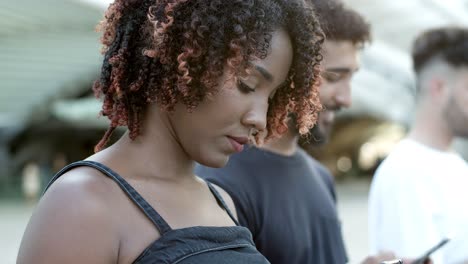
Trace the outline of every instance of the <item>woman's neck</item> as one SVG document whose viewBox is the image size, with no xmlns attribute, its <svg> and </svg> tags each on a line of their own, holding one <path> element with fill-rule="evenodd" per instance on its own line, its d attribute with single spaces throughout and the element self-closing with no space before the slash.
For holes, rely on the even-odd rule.
<svg viewBox="0 0 468 264">
<path fill-rule="evenodd" d="M 158 110 L 149 113 L 144 121 L 140 135 L 132 141 L 129 137 L 128 132 L 119 140 L 114 144 L 101 152 L 103 156 L 113 160 L 111 163 L 123 170 L 136 177 L 151 178 L 167 181 L 172 181 L 176 182 L 190 180 L 195 177 L 193 173 L 194 166 L 194 162 L 188 155 L 180 144 L 167 116 L 164 112 Z"/>
</svg>

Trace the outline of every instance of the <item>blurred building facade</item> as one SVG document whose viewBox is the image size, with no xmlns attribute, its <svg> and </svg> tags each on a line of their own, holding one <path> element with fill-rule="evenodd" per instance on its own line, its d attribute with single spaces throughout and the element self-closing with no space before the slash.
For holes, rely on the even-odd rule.
<svg viewBox="0 0 468 264">
<path fill-rule="evenodd" d="M 102 16 L 102 10 L 92 5 L 70 0 L 18 0 L 14 1 L 2 0 L 0 6 L 0 184 L 7 182 L 13 178 L 24 173 L 28 175 L 35 171 L 31 166 L 37 166 L 43 174 L 50 174 L 53 168 L 66 161 L 82 158 L 84 152 L 89 152 L 106 123 L 101 121 L 79 124 L 67 113 L 74 110 L 72 106 L 67 106 L 67 111 L 62 111 L 64 100 L 75 100 L 90 96 L 92 82 L 97 77 L 101 58 L 99 51 L 98 34 L 93 30 Z M 99 110 L 94 104 L 87 109 L 96 117 Z"/>
<path fill-rule="evenodd" d="M 352 90 L 353 103 L 351 108 L 342 111 L 331 139 L 330 144 L 320 149 L 311 152 L 318 157 L 337 175 L 362 174 L 372 175 L 374 169 L 400 139 L 405 136 L 413 117 L 415 86 L 410 51 L 412 43 L 416 36 L 425 30 L 436 27 L 449 25 L 468 26 L 468 0 L 404 0 L 384 1 L 362 0 L 344 0 L 344 2 L 359 12 L 371 23 L 373 41 L 364 48 L 362 55 L 361 69 L 353 79 Z M 454 145 L 454 149 L 459 152 L 468 160 L 468 140 L 457 140 Z"/>
<path fill-rule="evenodd" d="M 0 0 L 0 185 L 9 179 L 33 172 L 49 176 L 66 163 L 83 158 L 91 153 L 94 145 L 99 139 L 107 125 L 105 118 L 98 119 L 100 102 L 92 97 L 91 84 L 99 76 L 99 68 L 102 58 L 99 52 L 99 34 L 93 31 L 111 0 Z M 468 0 L 404 0 L 384 1 L 362 0 L 345 0 L 345 2 L 363 14 L 372 24 L 373 41 L 363 49 L 362 67 L 353 80 L 353 106 L 340 114 L 331 142 L 325 148 L 312 150 L 336 175 L 371 173 L 396 142 L 404 136 L 411 121 L 414 104 L 414 80 L 409 52 L 411 44 L 416 35 L 428 28 L 445 25 L 468 25 Z M 454 146 L 468 158 L 468 143 L 460 141 Z"/>
</svg>

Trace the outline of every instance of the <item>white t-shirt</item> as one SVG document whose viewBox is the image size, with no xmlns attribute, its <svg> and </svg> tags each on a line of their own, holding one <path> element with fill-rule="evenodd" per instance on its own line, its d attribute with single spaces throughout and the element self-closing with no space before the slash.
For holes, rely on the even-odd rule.
<svg viewBox="0 0 468 264">
<path fill-rule="evenodd" d="M 409 139 L 403 139 L 394 149 L 378 168 L 372 182 L 369 198 L 369 241 L 372 255 L 384 250 L 390 250 L 400 257 L 418 257 L 446 237 L 452 237 L 451 241 L 431 256 L 435 264 L 445 264 L 460 263 L 468 260 L 468 164 L 458 154 L 439 151 Z"/>
</svg>

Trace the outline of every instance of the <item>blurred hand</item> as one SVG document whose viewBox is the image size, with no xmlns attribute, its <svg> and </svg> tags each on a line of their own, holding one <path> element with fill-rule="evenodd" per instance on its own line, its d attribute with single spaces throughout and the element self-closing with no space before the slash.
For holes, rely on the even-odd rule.
<svg viewBox="0 0 468 264">
<path fill-rule="evenodd" d="M 383 261 L 387 261 L 392 260 L 397 258 L 393 252 L 388 252 L 388 251 L 386 252 L 382 252 L 377 255 L 369 256 L 362 261 L 361 264 L 379 264 Z"/>
<path fill-rule="evenodd" d="M 407 258 L 403 258 L 402 260 L 404 264 L 413 264 L 413 263 L 415 259 Z M 422 264 L 433 264 L 433 261 L 429 258 L 425 260 Z"/>
<path fill-rule="evenodd" d="M 384 261 L 388 261 L 398 259 L 393 252 L 387 251 L 383 251 L 377 255 L 369 256 L 360 263 L 363 264 L 379 264 Z M 413 263 L 415 259 L 409 258 L 402 258 L 403 264 L 413 264 Z M 432 260 L 429 258 L 422 263 L 425 264 L 434 264 Z M 468 263 L 464 263 L 464 264 L 468 264 Z"/>
</svg>

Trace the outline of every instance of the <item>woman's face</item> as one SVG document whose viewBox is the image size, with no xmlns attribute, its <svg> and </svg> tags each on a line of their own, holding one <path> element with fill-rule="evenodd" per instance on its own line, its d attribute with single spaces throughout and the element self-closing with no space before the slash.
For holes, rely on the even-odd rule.
<svg viewBox="0 0 468 264">
<path fill-rule="evenodd" d="M 247 75 L 236 78 L 229 78 L 229 72 L 225 72 L 219 83 L 219 92 L 200 103 L 190 114 L 184 105 L 180 104 L 176 106 L 175 111 L 169 116 L 175 135 L 185 152 L 194 160 L 203 165 L 213 167 L 223 167 L 231 154 L 242 151 L 243 145 L 247 143 L 252 129 L 261 130 L 266 129 L 266 121 L 269 99 L 280 85 L 286 80 L 293 57 L 292 45 L 288 34 L 283 30 L 276 30 L 272 36 L 270 52 L 266 59 L 252 61 L 253 68 Z"/>
</svg>

